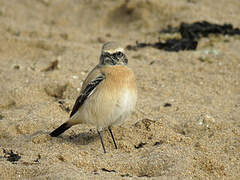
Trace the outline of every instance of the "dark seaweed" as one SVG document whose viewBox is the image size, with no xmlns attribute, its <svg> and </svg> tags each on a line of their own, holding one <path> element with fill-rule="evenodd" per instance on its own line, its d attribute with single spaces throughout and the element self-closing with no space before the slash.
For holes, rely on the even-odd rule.
<svg viewBox="0 0 240 180">
<path fill-rule="evenodd" d="M 159 39 L 157 42 L 153 43 L 142 43 L 136 42 L 136 45 L 128 45 L 125 49 L 132 50 L 137 50 L 141 48 L 150 47 L 161 49 L 167 51 L 173 51 L 177 52 L 183 50 L 196 50 L 198 43 L 199 39 L 202 37 L 207 37 L 211 34 L 217 34 L 233 36 L 234 35 L 240 35 L 240 30 L 239 28 L 235 28 L 230 24 L 226 24 L 220 25 L 212 23 L 206 21 L 202 21 L 193 23 L 190 24 L 182 22 L 179 27 L 174 28 L 170 26 L 169 26 L 165 29 L 161 30 L 160 33 L 180 33 L 182 38 L 178 39 L 174 38 L 172 39 L 168 39 L 164 42 L 163 42 Z"/>
</svg>

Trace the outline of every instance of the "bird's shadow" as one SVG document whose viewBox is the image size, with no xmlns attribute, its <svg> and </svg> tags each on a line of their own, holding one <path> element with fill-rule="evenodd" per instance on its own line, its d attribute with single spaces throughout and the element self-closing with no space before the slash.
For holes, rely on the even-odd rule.
<svg viewBox="0 0 240 180">
<path fill-rule="evenodd" d="M 98 136 L 98 134 L 92 131 L 88 132 L 84 132 L 79 134 L 73 135 L 62 135 L 56 138 L 62 138 L 62 140 L 72 143 L 76 144 L 77 145 L 87 145 L 97 140 Z"/>
<path fill-rule="evenodd" d="M 72 135 L 67 135 L 63 134 L 57 137 L 51 137 L 51 139 L 50 141 L 54 140 L 54 139 L 58 141 L 67 142 L 73 143 L 77 145 L 87 145 L 97 140 L 98 139 L 98 135 L 97 132 L 96 132 L 91 129 L 89 130 L 91 131 Z M 29 136 L 30 140 L 31 139 L 42 134 L 50 136 L 49 133 L 51 132 L 41 131 L 37 131 Z"/>
</svg>

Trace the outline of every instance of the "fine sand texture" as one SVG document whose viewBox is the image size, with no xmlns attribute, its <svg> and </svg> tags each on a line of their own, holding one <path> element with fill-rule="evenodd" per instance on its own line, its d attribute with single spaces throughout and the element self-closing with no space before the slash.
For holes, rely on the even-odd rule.
<svg viewBox="0 0 240 180">
<path fill-rule="evenodd" d="M 92 0 L 59 0 L 55 1 L 47 0 L 1 0 L 0 6 L 0 179 L 59 179 L 190 179 L 239 179 L 240 175 L 240 36 L 218 35 L 212 35 L 200 39 L 196 50 L 188 51 L 170 52 L 149 47 L 126 51 L 129 61 L 129 65 L 133 70 L 136 76 L 138 89 L 138 98 L 136 110 L 121 127 L 112 128 L 119 148 L 115 149 L 108 131 L 103 131 L 103 137 L 107 153 L 103 153 L 102 147 L 95 127 L 84 125 L 76 125 L 57 138 L 50 137 L 49 133 L 67 120 L 76 98 L 77 98 L 83 81 L 94 66 L 98 63 L 102 45 L 108 41 L 120 41 L 124 46 L 135 45 L 136 41 L 152 43 L 157 42 L 159 38 L 166 39 L 180 36 L 173 33 L 159 33 L 169 26 L 178 27 L 181 22 L 191 23 L 203 20 L 218 24 L 231 23 L 233 27 L 240 28 L 240 0 L 234 0 L 117 0 L 108 0 L 104 1 Z"/>
</svg>

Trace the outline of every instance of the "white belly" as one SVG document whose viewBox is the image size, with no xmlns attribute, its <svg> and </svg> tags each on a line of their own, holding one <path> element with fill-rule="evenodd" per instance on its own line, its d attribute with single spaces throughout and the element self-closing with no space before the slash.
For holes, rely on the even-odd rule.
<svg viewBox="0 0 240 180">
<path fill-rule="evenodd" d="M 135 109 L 137 96 L 134 92 L 127 90 L 122 90 L 120 96 L 116 96 L 119 98 L 112 98 L 110 104 L 109 101 L 108 101 L 103 100 L 106 99 L 101 94 L 97 94 L 95 98 L 89 97 L 88 101 L 85 103 L 83 105 L 77 113 L 73 117 L 75 123 L 82 123 L 91 124 L 97 127 L 98 130 L 104 129 L 110 126 L 119 125 L 121 125 L 125 120 L 130 113 Z M 94 93 L 93 96 L 95 95 Z"/>
<path fill-rule="evenodd" d="M 110 125 L 120 125 L 124 122 L 127 117 L 135 108 L 136 104 L 136 100 L 137 98 L 135 94 L 130 91 L 124 91 L 121 97 L 117 102 L 114 109 L 113 110 L 111 119 L 112 124 Z"/>
</svg>

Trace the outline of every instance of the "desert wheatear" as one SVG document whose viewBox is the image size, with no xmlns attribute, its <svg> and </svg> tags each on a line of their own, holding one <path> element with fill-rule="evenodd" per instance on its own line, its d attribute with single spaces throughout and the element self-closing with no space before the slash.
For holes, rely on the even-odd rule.
<svg viewBox="0 0 240 180">
<path fill-rule="evenodd" d="M 81 91 L 79 96 L 76 101 L 74 105 L 68 121 L 64 123 L 59 127 L 49 134 L 53 137 L 57 136 L 64 132 L 72 126 L 78 124 L 90 124 L 96 126 L 101 142 L 103 149 L 104 153 L 106 152 L 104 144 L 102 139 L 101 132 L 104 129 L 108 128 L 110 133 L 116 149 L 118 149 L 112 132 L 111 127 L 116 125 L 120 125 L 124 122 L 127 117 L 135 108 L 137 97 L 137 93 L 136 82 L 134 74 L 132 70 L 127 66 L 128 60 L 124 53 L 124 49 L 116 42 L 108 42 L 103 45 L 99 63 L 88 75 L 83 83 Z"/>
</svg>

